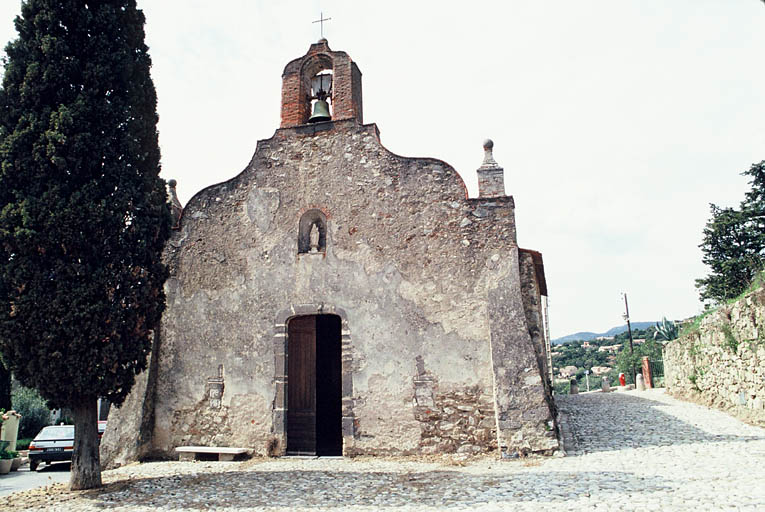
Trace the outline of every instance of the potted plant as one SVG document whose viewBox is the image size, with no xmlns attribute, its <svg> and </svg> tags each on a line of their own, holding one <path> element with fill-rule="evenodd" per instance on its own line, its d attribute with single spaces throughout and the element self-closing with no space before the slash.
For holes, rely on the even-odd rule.
<svg viewBox="0 0 765 512">
<path fill-rule="evenodd" d="M 21 466 L 22 460 L 20 456 L 18 451 L 10 451 L 10 455 L 11 454 L 13 458 L 12 459 L 11 471 L 17 471 L 20 466 Z"/>
<path fill-rule="evenodd" d="M 0 441 L 0 474 L 5 474 L 9 473 L 12 465 L 13 460 L 13 456 L 10 451 L 7 450 L 8 442 L 6 441 Z"/>
</svg>

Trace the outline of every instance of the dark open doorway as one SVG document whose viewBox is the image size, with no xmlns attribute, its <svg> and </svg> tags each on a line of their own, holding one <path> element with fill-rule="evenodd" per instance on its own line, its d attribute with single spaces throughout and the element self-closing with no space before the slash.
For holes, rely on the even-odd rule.
<svg viewBox="0 0 765 512">
<path fill-rule="evenodd" d="M 342 455 L 341 370 L 341 318 L 336 315 L 308 315 L 292 318 L 288 324 L 288 369 L 287 454 Z"/>
</svg>

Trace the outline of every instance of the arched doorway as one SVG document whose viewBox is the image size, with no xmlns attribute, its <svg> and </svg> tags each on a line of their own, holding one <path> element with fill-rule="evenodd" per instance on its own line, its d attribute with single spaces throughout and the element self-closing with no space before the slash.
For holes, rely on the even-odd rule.
<svg viewBox="0 0 765 512">
<path fill-rule="evenodd" d="M 288 321 L 287 331 L 287 454 L 342 455 L 342 410 L 341 349 L 342 322 L 340 316 L 329 314 L 295 316 Z"/>
</svg>

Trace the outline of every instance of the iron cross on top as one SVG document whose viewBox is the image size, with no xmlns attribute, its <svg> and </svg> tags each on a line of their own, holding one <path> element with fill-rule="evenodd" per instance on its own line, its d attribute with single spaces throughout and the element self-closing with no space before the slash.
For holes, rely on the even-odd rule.
<svg viewBox="0 0 765 512">
<path fill-rule="evenodd" d="M 313 21 L 312 23 L 320 23 L 321 38 L 323 38 L 323 23 L 332 19 L 330 18 L 323 18 L 323 12 L 320 12 L 320 19 L 318 20 Z"/>
</svg>

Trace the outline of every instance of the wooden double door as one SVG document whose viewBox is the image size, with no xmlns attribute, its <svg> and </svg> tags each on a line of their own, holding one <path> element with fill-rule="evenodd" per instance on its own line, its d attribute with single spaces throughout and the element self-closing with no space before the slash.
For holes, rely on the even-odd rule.
<svg viewBox="0 0 765 512">
<path fill-rule="evenodd" d="M 341 318 L 336 315 L 308 315 L 293 318 L 288 323 L 287 450 L 287 454 L 342 455 L 341 361 Z"/>
</svg>

